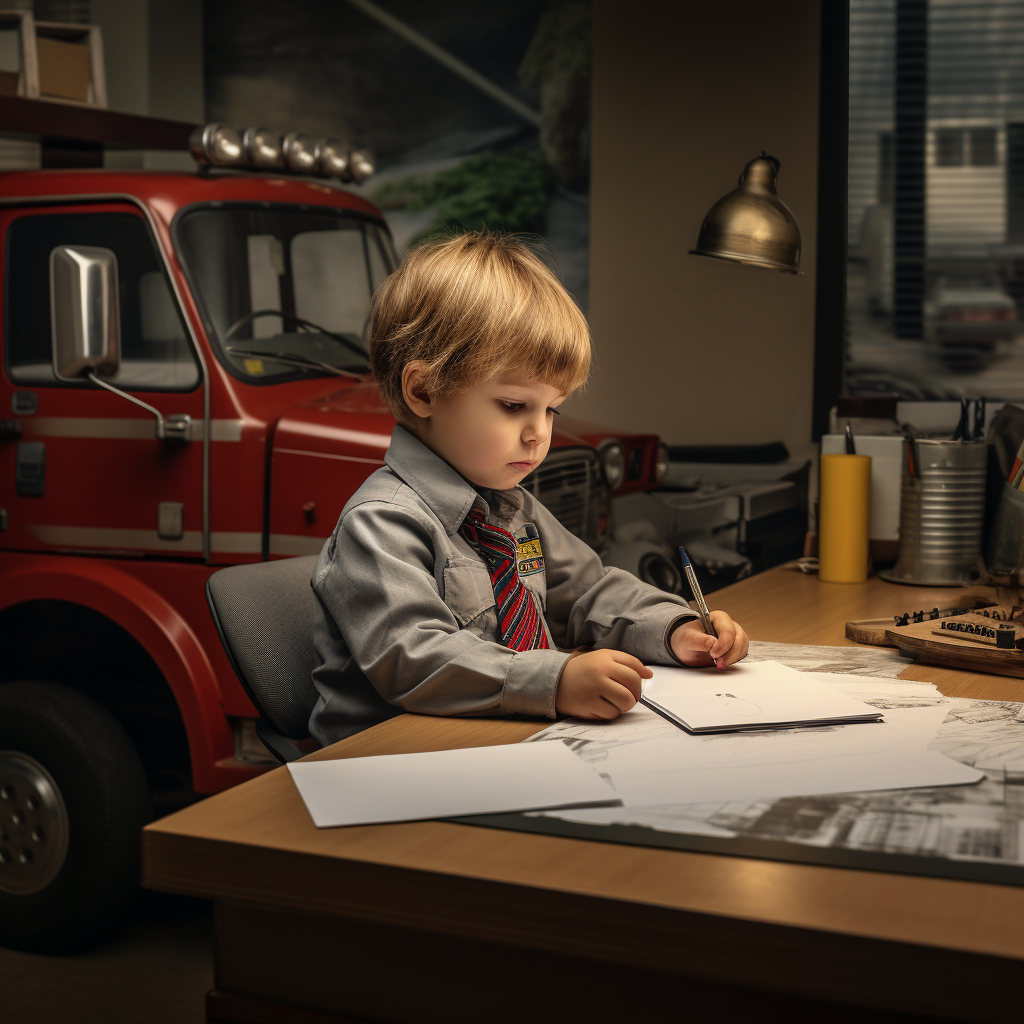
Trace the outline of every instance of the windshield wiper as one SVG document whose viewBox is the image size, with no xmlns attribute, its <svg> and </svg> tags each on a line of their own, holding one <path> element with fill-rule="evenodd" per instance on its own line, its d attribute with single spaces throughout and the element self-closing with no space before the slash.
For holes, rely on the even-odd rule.
<svg viewBox="0 0 1024 1024">
<path fill-rule="evenodd" d="M 368 375 L 342 369 L 326 362 L 321 361 L 294 354 L 288 355 L 279 353 L 227 347 L 226 351 L 233 355 L 244 357 L 255 357 L 269 359 L 285 364 L 305 369 L 323 369 L 333 374 L 361 381 L 368 379 Z"/>
</svg>

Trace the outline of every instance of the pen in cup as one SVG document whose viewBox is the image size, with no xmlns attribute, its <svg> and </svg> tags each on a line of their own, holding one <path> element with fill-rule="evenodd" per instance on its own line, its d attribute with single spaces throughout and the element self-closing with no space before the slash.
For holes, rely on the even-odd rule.
<svg viewBox="0 0 1024 1024">
<path fill-rule="evenodd" d="M 711 622 L 710 613 L 689 559 L 683 547 L 679 546 L 679 551 L 683 569 L 690 587 L 700 616 L 702 627 L 705 633 L 717 638 L 718 635 Z"/>
</svg>

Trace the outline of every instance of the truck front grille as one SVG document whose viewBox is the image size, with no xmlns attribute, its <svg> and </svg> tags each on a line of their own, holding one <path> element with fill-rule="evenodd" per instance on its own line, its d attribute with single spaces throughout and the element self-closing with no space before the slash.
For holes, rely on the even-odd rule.
<svg viewBox="0 0 1024 1024">
<path fill-rule="evenodd" d="M 580 448 L 553 449 L 539 468 L 523 479 L 522 486 L 536 496 L 567 530 L 596 549 L 604 543 L 608 512 L 608 496 L 597 455 L 592 449 Z"/>
</svg>

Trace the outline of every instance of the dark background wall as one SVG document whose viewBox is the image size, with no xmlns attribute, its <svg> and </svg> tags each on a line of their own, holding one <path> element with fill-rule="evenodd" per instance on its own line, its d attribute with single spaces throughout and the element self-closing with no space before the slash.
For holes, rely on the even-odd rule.
<svg viewBox="0 0 1024 1024">
<path fill-rule="evenodd" d="M 546 195 L 542 224 L 565 280 L 591 316 L 598 361 L 587 393 L 572 400 L 572 412 L 606 423 L 659 432 L 670 443 L 754 442 L 783 439 L 795 455 L 809 454 L 812 392 L 818 144 L 819 0 L 791 0 L 781 5 L 594 1 L 593 6 L 593 140 L 590 185 L 556 183 Z M 345 2 L 248 0 L 90 0 L 91 18 L 104 27 L 112 107 L 185 119 L 210 118 L 361 139 L 376 148 L 382 171 L 363 187 L 370 195 L 412 173 L 420 182 L 484 152 L 505 153 L 539 144 L 536 129 Z M 688 256 L 707 208 L 733 187 L 745 163 L 763 149 L 782 160 L 778 189 L 803 230 L 803 278 Z M 382 6 L 535 109 L 545 106 L 545 88 L 524 83 L 518 70 L 543 16 L 554 8 L 589 8 L 586 3 L 479 3 L 472 0 L 384 0 Z M 403 244 L 430 225 L 432 213 L 389 200 L 387 214 Z M 188 159 L 185 155 L 139 154 L 120 158 L 155 167 Z"/>
<path fill-rule="evenodd" d="M 205 4 L 206 106 L 210 119 L 250 125 L 254 119 L 275 127 L 363 141 L 375 150 L 382 169 L 416 156 L 451 152 L 459 147 L 458 137 L 517 132 L 527 127 L 520 118 L 344 0 L 294 0 L 285 4 L 272 0 L 219 0 Z M 544 6 L 535 0 L 515 3 L 482 3 L 464 0 L 386 0 L 382 7 L 529 105 L 537 107 L 536 90 L 523 85 L 515 74 Z"/>
</svg>

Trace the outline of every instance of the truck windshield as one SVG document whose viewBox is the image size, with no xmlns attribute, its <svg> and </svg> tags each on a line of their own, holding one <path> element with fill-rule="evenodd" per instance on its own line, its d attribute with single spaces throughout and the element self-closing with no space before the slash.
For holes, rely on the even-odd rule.
<svg viewBox="0 0 1024 1024">
<path fill-rule="evenodd" d="M 371 294 L 396 263 L 385 229 L 339 210 L 232 205 L 199 208 L 185 213 L 177 229 L 177 243 L 214 347 L 220 358 L 235 375 L 255 383 L 276 383 L 312 375 L 327 376 L 339 371 L 368 372 L 365 332 Z"/>
</svg>

